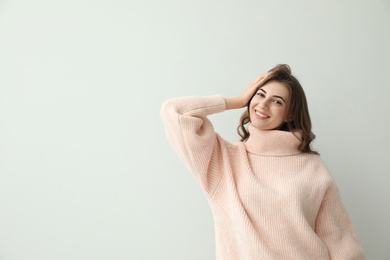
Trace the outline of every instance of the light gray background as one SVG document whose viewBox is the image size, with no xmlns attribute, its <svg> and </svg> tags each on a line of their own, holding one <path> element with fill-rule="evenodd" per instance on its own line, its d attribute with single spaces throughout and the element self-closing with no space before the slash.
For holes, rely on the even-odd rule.
<svg viewBox="0 0 390 260">
<path fill-rule="evenodd" d="M 389 165 L 390 9 L 390 1 L 199 1 L 160 0 L 140 1 L 46 1 L 9 0 L 0 2 L 0 260 L 139 259 L 215 259 L 215 238 L 213 217 L 205 197 L 195 179 L 180 160 L 168 142 L 159 113 L 163 100 L 179 96 L 220 94 L 225 97 L 236 97 L 260 74 L 280 63 L 288 63 L 306 91 L 316 139 L 313 145 L 320 153 L 339 186 L 343 199 L 369 260 L 390 259 L 390 242 Z M 240 136 L 235 132 L 242 109 L 228 111 L 210 116 L 216 130 L 228 141 L 237 142 Z"/>
</svg>

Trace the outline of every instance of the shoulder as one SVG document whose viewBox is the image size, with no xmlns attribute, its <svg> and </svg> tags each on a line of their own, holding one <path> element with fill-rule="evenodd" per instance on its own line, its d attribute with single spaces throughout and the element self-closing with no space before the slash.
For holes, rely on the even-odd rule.
<svg viewBox="0 0 390 260">
<path fill-rule="evenodd" d="M 339 191 L 339 190 L 333 175 L 325 163 L 321 158 L 319 155 L 313 154 L 308 154 L 308 158 L 313 162 L 314 168 L 318 178 L 321 182 L 324 193 L 324 199 L 326 199 L 330 198 Z"/>
<path fill-rule="evenodd" d="M 324 173 L 324 174 L 329 175 L 329 170 L 324 162 L 320 156 L 321 155 L 316 154 L 306 153 L 302 153 L 301 152 L 300 157 L 308 163 L 311 164 L 314 169 L 313 170 Z"/>
</svg>

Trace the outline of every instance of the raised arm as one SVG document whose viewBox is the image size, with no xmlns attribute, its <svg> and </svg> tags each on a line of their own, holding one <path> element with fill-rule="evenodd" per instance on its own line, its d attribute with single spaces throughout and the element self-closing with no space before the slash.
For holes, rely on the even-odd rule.
<svg viewBox="0 0 390 260">
<path fill-rule="evenodd" d="M 250 84 L 243 93 L 234 98 L 225 98 L 220 95 L 206 96 L 190 96 L 174 98 L 165 101 L 162 105 L 160 112 L 160 117 L 162 118 L 168 140 L 182 161 L 193 174 L 208 197 L 212 197 L 223 174 L 224 160 L 223 153 L 224 141 L 214 130 L 213 123 L 206 117 L 212 114 L 221 112 L 225 110 L 245 107 L 255 91 L 257 86 L 267 77 L 268 73 L 263 73 Z"/>
<path fill-rule="evenodd" d="M 160 112 L 160 117 L 162 118 L 168 140 L 180 158 L 187 167 L 194 175 L 196 179 L 208 197 L 212 196 L 222 176 L 223 170 L 223 160 L 221 152 L 221 144 L 216 135 L 217 135 L 211 122 L 206 116 L 224 111 L 226 107 L 226 101 L 220 94 L 211 96 L 191 96 L 175 98 L 167 100 L 163 103 Z"/>
</svg>

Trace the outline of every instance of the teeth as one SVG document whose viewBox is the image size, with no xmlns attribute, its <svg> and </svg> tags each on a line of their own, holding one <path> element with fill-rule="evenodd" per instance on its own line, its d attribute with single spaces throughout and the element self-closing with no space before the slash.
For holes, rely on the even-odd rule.
<svg viewBox="0 0 390 260">
<path fill-rule="evenodd" d="M 256 111 L 256 114 L 260 116 L 261 117 L 266 118 L 268 117 Z"/>
</svg>

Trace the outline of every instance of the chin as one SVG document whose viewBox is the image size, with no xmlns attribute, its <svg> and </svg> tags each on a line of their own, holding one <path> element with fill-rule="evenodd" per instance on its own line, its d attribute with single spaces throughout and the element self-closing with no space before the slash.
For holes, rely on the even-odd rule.
<svg viewBox="0 0 390 260">
<path fill-rule="evenodd" d="M 274 124 L 276 122 L 270 122 L 273 123 L 273 124 L 265 123 L 267 124 L 262 124 L 261 120 L 260 120 L 256 118 L 255 117 L 255 121 L 251 120 L 251 124 L 258 129 L 263 130 L 279 130 L 283 124 L 277 125 Z"/>
<path fill-rule="evenodd" d="M 271 130 L 271 128 L 266 126 L 263 126 L 259 125 L 261 126 L 253 124 L 254 127 L 260 130 Z"/>
<path fill-rule="evenodd" d="M 267 126 L 257 125 L 253 124 L 253 127 L 254 125 L 257 129 L 266 130 L 280 130 L 281 126 L 277 127 L 279 126 Z"/>
</svg>

